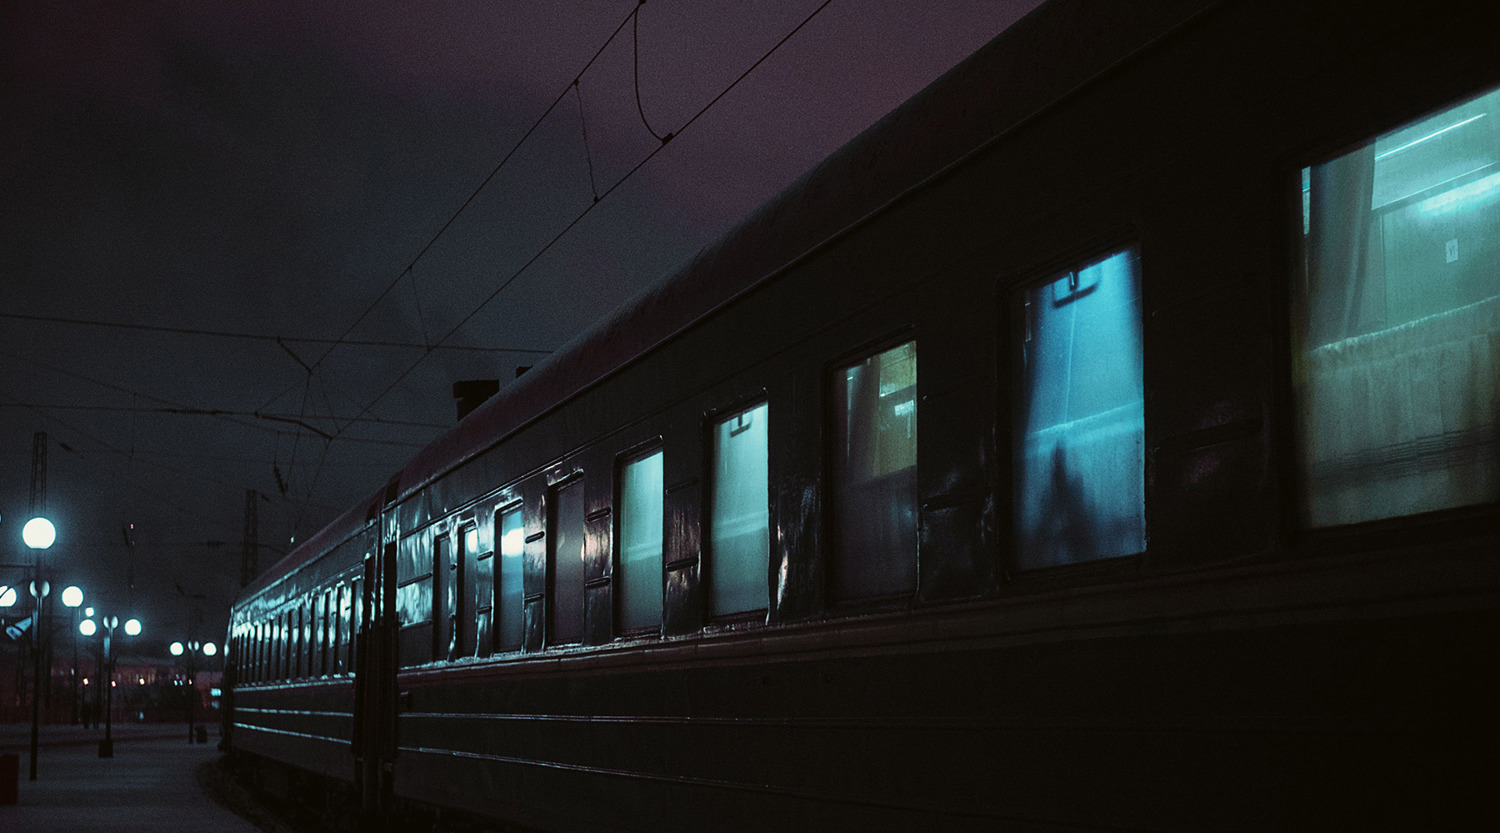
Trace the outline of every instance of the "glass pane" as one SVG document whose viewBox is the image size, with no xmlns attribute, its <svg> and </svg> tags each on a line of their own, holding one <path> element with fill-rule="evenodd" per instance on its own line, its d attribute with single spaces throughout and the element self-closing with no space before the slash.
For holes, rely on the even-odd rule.
<svg viewBox="0 0 1500 833">
<path fill-rule="evenodd" d="M 491 553 L 484 553 L 476 561 L 474 586 L 476 611 L 474 645 L 477 656 L 484 657 L 492 654 L 494 589 L 493 570 L 497 559 Z"/>
<path fill-rule="evenodd" d="M 1144 496 L 1144 430 L 1141 285 L 1137 256 L 1129 249 L 1062 273 L 1021 293 L 1018 357 L 1021 363 L 1016 409 L 1014 508 L 1017 534 L 1017 562 L 1020 570 L 1054 566 L 1143 552 L 1145 545 Z"/>
<path fill-rule="evenodd" d="M 622 629 L 659 628 L 662 618 L 663 592 L 662 554 L 663 540 L 663 453 L 658 451 L 624 466 L 621 479 L 620 534 L 620 578 L 617 584 L 620 594 L 619 606 Z"/>
<path fill-rule="evenodd" d="M 549 624 L 548 645 L 579 643 L 582 637 L 583 588 L 584 578 L 584 505 L 581 481 L 576 481 L 553 491 L 552 522 L 548 531 L 552 558 L 551 595 L 548 611 Z"/>
<path fill-rule="evenodd" d="M 481 605 L 487 607 L 489 602 L 480 598 L 477 530 L 472 527 L 467 527 L 460 531 L 459 542 L 463 551 L 458 577 L 461 588 L 459 598 L 463 601 L 457 614 L 458 640 L 458 657 L 472 657 L 476 655 L 476 637 L 478 625 L 478 613 Z"/>
<path fill-rule="evenodd" d="M 1497 90 L 1390 132 L 1331 161 L 1303 170 L 1303 269 L 1294 321 L 1298 345 L 1295 375 L 1305 516 L 1313 527 L 1346 524 L 1496 500 L 1500 483 L 1496 433 L 1496 357 L 1500 355 L 1500 94 Z"/>
<path fill-rule="evenodd" d="M 832 568 L 832 593 L 837 600 L 911 593 L 916 585 L 917 517 L 917 411 L 916 406 L 917 360 L 915 342 L 909 342 L 839 371 L 831 393 L 835 406 L 833 469 L 835 552 Z"/>
<path fill-rule="evenodd" d="M 714 430 L 714 457 L 707 575 L 712 615 L 722 615 L 768 608 L 769 510 L 768 458 L 768 405 L 763 403 L 718 422 Z"/>
<path fill-rule="evenodd" d="M 500 583 L 499 610 L 496 620 L 498 631 L 497 643 L 501 650 L 518 650 L 522 647 L 523 635 L 523 586 L 522 558 L 524 550 L 524 531 L 521 507 L 518 506 L 500 513 L 496 522 L 499 556 Z"/>
<path fill-rule="evenodd" d="M 431 588 L 429 580 L 419 579 L 399 587 L 397 593 L 397 617 L 402 626 L 429 622 L 432 616 L 431 603 Z"/>
</svg>

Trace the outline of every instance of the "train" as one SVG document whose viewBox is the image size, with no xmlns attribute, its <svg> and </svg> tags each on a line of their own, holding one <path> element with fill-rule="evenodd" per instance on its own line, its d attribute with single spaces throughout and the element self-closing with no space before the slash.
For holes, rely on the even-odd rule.
<svg viewBox="0 0 1500 833">
<path fill-rule="evenodd" d="M 1035 830 L 1370 829 L 1466 826 L 1486 810 L 1494 772 L 1500 620 L 1500 72 L 1497 4 L 1260 0 L 1048 1 L 825 160 L 690 261 L 480 405 L 382 485 L 247 586 L 230 613 L 224 703 L 225 748 L 265 789 L 366 829 L 539 830 Z"/>
</svg>

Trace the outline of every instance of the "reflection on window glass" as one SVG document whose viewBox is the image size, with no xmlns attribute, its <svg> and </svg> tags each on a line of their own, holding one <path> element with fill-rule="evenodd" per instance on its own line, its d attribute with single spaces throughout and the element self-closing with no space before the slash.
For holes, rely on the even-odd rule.
<svg viewBox="0 0 1500 833">
<path fill-rule="evenodd" d="M 1023 291 L 1015 308 L 1021 319 L 1014 331 L 1020 343 L 1014 353 L 1020 361 L 1016 408 L 1014 505 L 1019 569 L 1034 569 L 1138 553 L 1144 549 L 1144 425 L 1140 278 L 1136 254 L 1128 249 L 1064 272 Z"/>
<path fill-rule="evenodd" d="M 1295 314 L 1298 348 L 1295 378 L 1305 518 L 1313 526 L 1339 525 L 1484 502 L 1497 498 L 1496 370 L 1500 352 L 1500 94 L 1498 90 L 1396 129 L 1339 157 L 1303 171 L 1303 271 Z"/>
<path fill-rule="evenodd" d="M 522 558 L 524 550 L 524 533 L 521 507 L 517 506 L 498 513 L 496 523 L 496 533 L 500 575 L 499 612 L 496 618 L 496 625 L 498 629 L 497 644 L 502 651 L 519 650 L 523 645 L 523 587 Z"/>
<path fill-rule="evenodd" d="M 659 628 L 662 616 L 663 476 L 663 453 L 658 451 L 625 465 L 621 474 L 620 551 L 619 609 L 622 629 Z"/>
<path fill-rule="evenodd" d="M 711 615 L 724 615 L 768 608 L 769 508 L 768 459 L 768 405 L 763 403 L 719 421 L 714 428 L 713 451 L 713 473 L 707 573 Z"/>
<path fill-rule="evenodd" d="M 915 342 L 909 342 L 837 372 L 831 393 L 835 406 L 833 473 L 835 541 L 831 588 L 835 599 L 864 598 L 913 592 L 916 585 L 917 518 L 917 418 L 916 399 L 917 363 Z"/>
<path fill-rule="evenodd" d="M 478 532 L 472 527 L 466 527 L 459 530 L 455 538 L 454 569 L 450 571 L 451 580 L 449 597 L 454 600 L 451 611 L 452 623 L 452 648 L 450 658 L 455 659 L 475 656 L 478 621 L 477 575 L 478 571 Z"/>
<path fill-rule="evenodd" d="M 579 479 L 553 491 L 550 523 L 547 532 L 550 543 L 551 565 L 550 599 L 548 606 L 548 644 L 555 645 L 581 642 L 583 630 L 584 538 L 585 534 L 583 488 Z"/>
</svg>

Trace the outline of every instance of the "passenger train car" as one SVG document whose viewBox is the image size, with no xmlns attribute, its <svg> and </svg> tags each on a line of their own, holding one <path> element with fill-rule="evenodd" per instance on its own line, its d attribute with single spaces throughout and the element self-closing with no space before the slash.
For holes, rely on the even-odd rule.
<svg viewBox="0 0 1500 833">
<path fill-rule="evenodd" d="M 1240 829 L 1442 827 L 1485 807 L 1495 769 L 1500 593 L 1500 450 L 1495 403 L 1500 352 L 1500 69 L 1496 4 L 1173 0 L 1131 4 L 1052 0 L 833 155 L 687 265 L 479 407 L 376 491 L 253 583 L 232 609 L 226 745 L 276 793 L 312 797 L 372 827 L 423 817 L 460 830 Z"/>
</svg>

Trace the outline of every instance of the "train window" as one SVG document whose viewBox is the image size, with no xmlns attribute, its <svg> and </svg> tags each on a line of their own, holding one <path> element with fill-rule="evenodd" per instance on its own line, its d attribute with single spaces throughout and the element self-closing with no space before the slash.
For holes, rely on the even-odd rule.
<svg viewBox="0 0 1500 833">
<path fill-rule="evenodd" d="M 320 644 L 320 651 L 321 655 L 319 661 L 321 673 L 325 675 L 333 673 L 334 669 L 334 645 L 336 644 L 337 628 L 336 588 L 329 588 L 324 591 L 322 605 L 320 611 L 320 624 L 323 634 Z"/>
<path fill-rule="evenodd" d="M 401 630 L 400 645 L 401 665 L 406 666 L 417 665 L 431 660 L 433 649 L 433 574 L 432 547 L 423 545 L 423 535 L 417 534 L 402 540 L 397 548 L 396 611 Z"/>
<path fill-rule="evenodd" d="M 355 578 L 350 585 L 350 608 L 348 612 L 349 629 L 348 650 L 346 661 L 348 668 L 352 674 L 357 671 L 357 649 L 362 618 L 363 602 L 362 590 L 363 584 L 361 578 Z"/>
<path fill-rule="evenodd" d="M 616 586 L 619 597 L 617 601 L 621 629 L 627 631 L 661 628 L 663 606 L 663 452 L 659 449 L 624 463 L 620 473 L 619 538 L 619 575 Z"/>
<path fill-rule="evenodd" d="M 1313 527 L 1348 524 L 1492 501 L 1500 497 L 1496 370 L 1500 363 L 1500 89 L 1383 134 L 1338 157 L 1303 170 L 1302 272 L 1294 293 L 1295 387 L 1304 520 Z"/>
<path fill-rule="evenodd" d="M 334 607 L 329 619 L 333 634 L 331 640 L 331 648 L 330 673 L 339 674 L 345 672 L 344 647 L 348 638 L 348 585 L 341 583 L 334 588 Z"/>
<path fill-rule="evenodd" d="M 473 600 L 475 615 L 474 655 L 481 657 L 491 656 L 494 640 L 494 570 L 497 559 L 490 547 L 476 555 L 474 561 Z M 472 545 L 466 544 L 470 552 L 479 549 L 478 532 L 471 528 L 465 535 L 473 537 Z"/>
<path fill-rule="evenodd" d="M 298 658 L 301 669 L 299 676 L 311 676 L 315 674 L 314 663 L 316 655 L 316 649 L 314 625 L 314 612 L 316 604 L 316 597 L 305 601 L 300 613 L 302 617 L 302 650 Z"/>
<path fill-rule="evenodd" d="M 457 622 L 459 617 L 457 606 L 458 554 L 448 533 L 444 532 L 434 537 L 434 592 L 435 618 L 434 659 L 444 660 L 456 657 Z"/>
<path fill-rule="evenodd" d="M 1014 325 L 1016 372 L 1013 443 L 1013 502 L 1017 566 L 1022 570 L 1069 564 L 1142 552 L 1145 545 L 1144 498 L 1144 421 L 1141 280 L 1137 253 L 1129 248 L 1085 262 L 1022 290 L 1012 310 L 1021 320 Z"/>
<path fill-rule="evenodd" d="M 499 614 L 496 619 L 496 643 L 501 651 L 520 650 L 523 644 L 523 557 L 525 537 L 521 505 L 517 505 L 496 512 L 495 529 L 499 561 Z"/>
<path fill-rule="evenodd" d="M 488 616 L 488 600 L 482 597 L 481 582 L 479 578 L 479 545 L 477 529 L 471 524 L 460 530 L 457 541 L 462 550 L 457 579 L 459 590 L 460 609 L 457 614 L 458 642 L 457 657 L 474 657 L 477 652 L 481 605 L 485 608 L 484 616 Z M 488 631 L 487 622 L 484 629 Z"/>
<path fill-rule="evenodd" d="M 833 501 L 834 549 L 830 590 L 835 601 L 912 593 L 916 584 L 917 518 L 917 357 L 915 341 L 906 343 L 840 369 L 833 379 L 834 444 L 831 456 Z"/>
<path fill-rule="evenodd" d="M 713 464 L 710 498 L 707 578 L 711 615 L 719 616 L 768 608 L 769 510 L 768 445 L 768 403 L 762 403 L 717 421 L 713 429 Z"/>
<path fill-rule="evenodd" d="M 553 645 L 581 642 L 583 629 L 584 542 L 585 532 L 582 478 L 576 478 L 551 490 L 549 521 L 547 528 L 551 561 L 549 572 L 548 644 Z"/>
</svg>

